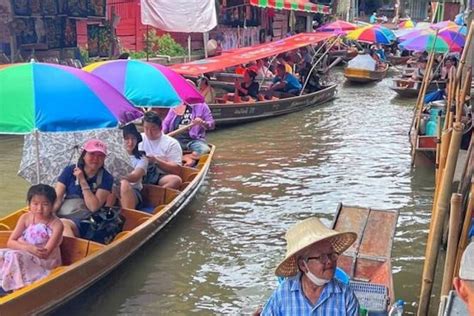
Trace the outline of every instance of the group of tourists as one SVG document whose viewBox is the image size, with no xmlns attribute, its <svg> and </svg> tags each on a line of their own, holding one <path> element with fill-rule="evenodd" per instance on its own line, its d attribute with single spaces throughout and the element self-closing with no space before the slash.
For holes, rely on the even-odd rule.
<svg viewBox="0 0 474 316">
<path fill-rule="evenodd" d="M 284 98 L 296 96 L 300 94 L 306 81 L 305 92 L 309 93 L 321 90 L 319 75 L 313 70 L 312 72 L 313 58 L 308 49 L 304 47 L 297 50 L 279 55 L 271 60 L 267 58 L 248 63 L 247 65 L 239 65 L 235 70 L 235 75 L 242 75 L 242 78 L 236 78 L 234 84 L 234 92 L 226 94 L 222 98 L 216 100 L 225 103 L 229 101 L 236 103 L 260 101 L 269 100 L 275 98 Z M 265 89 L 261 89 L 260 83 L 266 80 L 271 80 L 270 86 Z M 309 76 L 311 80 L 306 80 Z"/>
<path fill-rule="evenodd" d="M 85 238 L 87 227 L 81 223 L 104 206 L 114 206 L 145 211 L 142 207 L 143 197 L 141 193 L 144 183 L 152 184 L 167 188 L 179 190 L 182 184 L 181 169 L 183 162 L 183 151 L 190 151 L 193 158 L 198 159 L 202 155 L 210 152 L 210 148 L 205 139 L 206 130 L 214 129 L 214 121 L 207 105 L 203 103 L 194 105 L 182 105 L 169 111 L 163 122 L 156 112 L 151 111 L 144 113 L 143 124 L 144 133 L 139 133 L 134 123 L 122 127 L 124 146 L 134 170 L 120 178 L 115 186 L 113 176 L 106 169 L 104 164 L 109 154 L 107 144 L 102 140 L 90 139 L 84 143 L 78 163 L 67 166 L 61 173 L 54 188 L 48 185 L 40 184 L 32 186 L 27 193 L 29 211 L 20 217 L 8 241 L 6 249 L 0 249 L 0 295 L 5 295 L 47 276 L 52 269 L 61 265 L 60 245 L 64 236 Z M 184 126 L 190 127 L 174 138 L 165 134 Z"/>
</svg>

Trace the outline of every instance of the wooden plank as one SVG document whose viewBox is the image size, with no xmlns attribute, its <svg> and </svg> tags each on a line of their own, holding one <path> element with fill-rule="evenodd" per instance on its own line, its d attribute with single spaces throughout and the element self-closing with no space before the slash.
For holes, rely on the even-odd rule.
<svg viewBox="0 0 474 316">
<path fill-rule="evenodd" d="M 370 256 L 390 258 L 392 245 L 393 235 L 397 221 L 397 216 L 396 212 L 384 211 L 371 211 L 369 215 L 367 226 L 368 228 L 365 232 L 359 250 L 359 255 L 363 255 Z"/>
<path fill-rule="evenodd" d="M 361 237 L 364 231 L 366 219 L 368 215 L 369 211 L 368 209 L 353 207 L 348 207 L 344 206 L 341 210 L 336 223 L 333 228 L 338 231 L 342 232 L 346 232 L 348 231 L 357 233 L 357 240 L 353 244 L 346 252 L 356 252 L 359 247 L 361 241 Z"/>
</svg>

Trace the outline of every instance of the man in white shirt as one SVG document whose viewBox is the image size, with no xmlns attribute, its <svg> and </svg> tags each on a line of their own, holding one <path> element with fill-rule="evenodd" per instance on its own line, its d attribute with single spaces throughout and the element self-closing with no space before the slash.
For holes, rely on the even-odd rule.
<svg viewBox="0 0 474 316">
<path fill-rule="evenodd" d="M 148 173 L 156 173 L 156 178 L 149 174 L 149 178 L 153 178 L 152 184 L 156 184 L 168 188 L 179 189 L 182 183 L 181 177 L 180 179 L 182 159 L 182 150 L 179 142 L 175 139 L 162 133 L 162 122 L 158 114 L 152 111 L 150 111 L 144 114 L 144 133 L 142 134 L 143 140 L 139 145 L 139 149 L 145 152 L 151 167 L 148 168 Z"/>
</svg>

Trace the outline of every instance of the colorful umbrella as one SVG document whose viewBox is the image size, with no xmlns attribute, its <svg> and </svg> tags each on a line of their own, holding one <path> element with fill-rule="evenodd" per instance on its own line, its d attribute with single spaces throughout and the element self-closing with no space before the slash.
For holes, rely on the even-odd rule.
<svg viewBox="0 0 474 316">
<path fill-rule="evenodd" d="M 440 37 L 436 37 L 436 34 L 428 33 L 430 34 L 423 34 L 406 40 L 400 43 L 399 46 L 402 49 L 410 50 L 420 52 L 425 51 L 439 53 L 444 53 L 458 51 L 461 49 L 457 46 L 450 46 L 444 39 Z"/>
<path fill-rule="evenodd" d="M 398 28 L 401 29 L 405 29 L 414 28 L 415 25 L 413 21 L 411 20 L 407 20 L 403 21 L 398 24 Z"/>
<path fill-rule="evenodd" d="M 60 174 L 56 171 L 65 167 L 60 161 L 63 155 L 69 157 L 75 152 L 74 148 L 79 148 L 87 138 L 80 132 L 101 129 L 109 130 L 111 135 L 117 132 L 118 125 L 125 124 L 144 115 L 135 108 L 119 93 L 103 80 L 81 70 L 65 66 L 40 63 L 29 63 L 27 64 L 16 64 L 0 69 L 0 133 L 9 134 L 26 134 L 33 133 L 34 141 L 34 147 L 25 141 L 22 165 L 24 169 L 35 170 L 36 174 L 31 172 L 21 173 L 30 182 L 54 183 L 54 179 Z M 112 152 L 106 161 L 114 165 L 108 170 L 117 175 L 124 175 L 130 162 L 123 150 L 116 152 Z M 56 149 L 68 146 L 70 155 L 64 155 L 62 151 Z M 52 159 L 46 159 L 51 152 L 58 154 Z M 64 132 L 76 132 L 72 138 L 70 134 L 64 136 Z M 47 150 L 40 144 L 49 144 Z M 107 143 L 109 138 L 104 136 L 103 140 Z M 24 161 L 34 161 L 28 164 Z"/>
<path fill-rule="evenodd" d="M 465 39 L 463 35 L 457 32 L 451 30 L 447 28 L 438 31 L 438 37 L 446 41 L 449 47 L 449 51 L 459 51 L 461 47 L 464 47 Z M 414 29 L 410 32 L 408 32 L 398 37 L 400 41 L 403 41 L 429 35 L 436 36 L 436 32 L 432 29 Z"/>
<path fill-rule="evenodd" d="M 437 29 L 442 29 L 448 27 L 454 27 L 458 26 L 457 24 L 452 21 L 446 20 L 448 21 L 442 21 L 432 25 L 431 24 L 431 28 L 436 30 Z"/>
<path fill-rule="evenodd" d="M 363 27 L 350 32 L 346 36 L 348 39 L 355 40 L 362 42 L 371 43 L 386 44 L 390 44 L 396 37 L 392 31 L 387 28 L 381 26 L 375 25 L 371 25 L 369 26 Z"/>
<path fill-rule="evenodd" d="M 466 36 L 467 34 L 467 27 L 465 26 L 461 26 L 455 25 L 457 26 L 448 26 L 444 28 L 440 29 L 440 32 L 447 30 L 448 30 L 460 33 L 461 35 Z"/>
<path fill-rule="evenodd" d="M 345 21 L 339 20 L 337 20 L 331 23 L 327 24 L 326 24 L 318 28 L 318 31 L 323 32 L 334 32 L 338 34 L 345 33 L 343 32 L 354 30 L 358 28 L 356 25 Z"/>
<path fill-rule="evenodd" d="M 428 22 L 418 22 L 415 27 L 415 28 L 419 29 L 423 29 L 431 27 L 432 24 Z"/>
<path fill-rule="evenodd" d="M 162 65 L 144 62 L 137 60 L 112 60 L 114 61 L 97 62 L 82 68 L 86 71 L 90 72 L 111 84 L 115 89 L 121 93 L 131 102 L 136 106 L 145 107 L 173 107 L 185 103 L 192 104 L 204 102 L 204 97 L 179 74 Z"/>
</svg>

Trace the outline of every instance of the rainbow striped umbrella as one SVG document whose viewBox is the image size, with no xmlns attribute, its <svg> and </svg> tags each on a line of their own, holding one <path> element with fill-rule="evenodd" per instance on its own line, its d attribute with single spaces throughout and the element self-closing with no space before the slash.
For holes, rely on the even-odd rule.
<svg viewBox="0 0 474 316">
<path fill-rule="evenodd" d="M 453 31 L 450 29 L 446 28 L 438 31 L 438 37 L 443 39 L 448 45 L 451 52 L 459 51 L 461 47 L 464 47 L 465 41 L 465 37 L 461 33 Z M 436 36 L 436 32 L 432 29 L 415 29 L 410 32 L 399 36 L 399 40 L 404 41 L 412 39 L 426 35 Z"/>
<path fill-rule="evenodd" d="M 358 26 L 354 24 L 341 20 L 337 20 L 331 23 L 327 24 L 326 24 L 318 28 L 318 31 L 325 32 L 327 32 L 344 33 L 344 32 L 354 30 L 358 28 Z"/>
<path fill-rule="evenodd" d="M 31 183 L 44 183 L 53 184 L 62 169 L 69 164 L 75 163 L 72 159 L 73 154 L 87 139 L 98 138 L 106 141 L 110 153 L 106 160 L 106 169 L 115 176 L 124 176 L 130 169 L 130 160 L 123 148 L 123 140 L 118 126 L 142 117 L 143 113 L 134 107 L 118 92 L 107 83 L 95 76 L 76 68 L 43 63 L 28 63 L 24 64 L 13 64 L 0 69 L 0 133 L 9 134 L 26 134 L 19 174 Z"/>
<path fill-rule="evenodd" d="M 94 63 L 82 69 L 97 76 L 109 83 L 118 91 L 124 95 L 130 102 L 139 107 L 174 107 L 184 103 L 191 104 L 200 103 L 204 102 L 204 97 L 179 74 L 162 65 L 135 60 L 114 60 Z"/>
<path fill-rule="evenodd" d="M 448 27 L 454 27 L 458 26 L 455 22 L 447 20 L 448 21 L 442 21 L 432 25 L 431 26 L 432 29 L 442 29 Z"/>
<path fill-rule="evenodd" d="M 414 28 L 415 26 L 414 22 L 411 20 L 405 20 L 398 24 L 398 28 L 401 29 L 405 29 Z"/>
<path fill-rule="evenodd" d="M 381 26 L 375 25 L 370 25 L 355 30 L 348 33 L 346 37 L 352 40 L 356 40 L 361 42 L 383 44 L 387 45 L 396 39 L 395 33 L 387 28 Z"/>
<path fill-rule="evenodd" d="M 410 38 L 400 43 L 399 46 L 402 49 L 410 50 L 419 52 L 426 51 L 428 52 L 443 53 L 459 51 L 461 47 L 450 45 L 442 38 L 438 37 L 434 34 L 430 33 L 431 34 L 424 34 Z"/>
<path fill-rule="evenodd" d="M 0 133 L 9 134 L 27 134 L 34 131 L 49 132 L 56 132 L 77 131 L 101 128 L 116 127 L 142 116 L 142 113 L 135 108 L 121 95 L 108 84 L 95 76 L 76 68 L 52 64 L 33 62 L 35 63 L 13 64 L 0 69 Z"/>
</svg>

